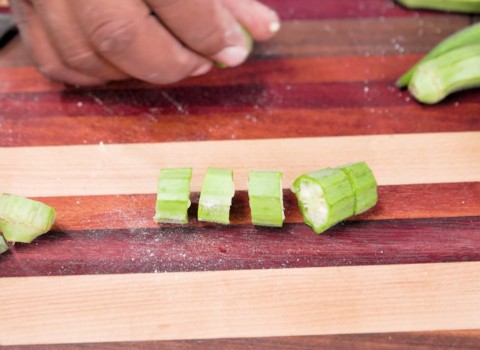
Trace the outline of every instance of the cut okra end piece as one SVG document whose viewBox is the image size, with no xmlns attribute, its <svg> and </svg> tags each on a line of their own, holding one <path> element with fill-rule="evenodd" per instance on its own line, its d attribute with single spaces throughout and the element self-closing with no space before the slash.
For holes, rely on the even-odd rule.
<svg viewBox="0 0 480 350">
<path fill-rule="evenodd" d="M 251 171 L 249 174 L 249 183 L 248 187 L 249 203 L 251 212 L 252 222 L 255 225 L 261 226 L 282 227 L 284 219 L 283 194 L 282 181 L 282 172 L 266 171 Z"/>
<path fill-rule="evenodd" d="M 160 223 L 184 224 L 188 223 L 188 210 L 191 204 L 190 197 L 190 184 L 192 176 L 192 168 L 176 168 L 172 169 L 162 169 L 159 176 L 157 189 L 156 212 L 153 220 Z"/>
<path fill-rule="evenodd" d="M 377 182 L 369 166 L 364 162 L 357 162 L 348 164 L 338 167 L 338 169 L 344 172 L 347 176 L 352 187 L 355 199 L 354 215 L 360 214 L 370 209 L 375 206 L 378 200 L 377 186 Z"/>
<path fill-rule="evenodd" d="M 294 182 L 292 189 L 297 198 L 301 212 L 305 222 L 318 234 L 323 232 L 354 214 L 355 199 L 352 187 L 346 174 L 338 169 L 326 168 L 321 170 L 300 176 Z"/>
<path fill-rule="evenodd" d="M 212 168 L 208 168 L 202 185 L 199 202 L 198 213 L 198 220 L 201 221 L 225 224 L 230 224 L 230 210 L 232 203 L 232 199 L 234 195 L 235 191 L 233 179 L 233 171 L 230 169 Z"/>
<path fill-rule="evenodd" d="M 31 243 L 34 239 L 50 230 L 56 218 L 56 213 L 53 208 L 41 202 L 19 196 L 8 194 L 3 194 L 0 198 L 0 231 L 2 231 L 5 240 L 12 242 Z"/>
<path fill-rule="evenodd" d="M 6 252 L 9 248 L 5 240 L 1 234 L 0 237 L 0 254 L 2 254 Z"/>
</svg>

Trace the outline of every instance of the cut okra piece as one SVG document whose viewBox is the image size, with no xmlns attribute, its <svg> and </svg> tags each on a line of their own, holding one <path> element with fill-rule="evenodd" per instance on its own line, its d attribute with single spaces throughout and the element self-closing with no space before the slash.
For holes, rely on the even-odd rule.
<svg viewBox="0 0 480 350">
<path fill-rule="evenodd" d="M 0 237 L 0 254 L 2 254 L 6 252 L 9 248 L 5 240 L 1 234 Z"/>
<path fill-rule="evenodd" d="M 318 234 L 323 232 L 338 223 L 353 215 L 355 203 L 355 199 L 352 187 L 346 174 L 338 169 L 326 168 L 321 170 L 300 176 L 294 182 L 292 189 L 296 196 L 305 222 Z"/>
<path fill-rule="evenodd" d="M 368 210 L 376 205 L 378 199 L 377 188 L 377 183 L 372 171 L 365 162 L 349 163 L 337 168 L 346 174 L 354 192 L 355 200 L 354 215 L 360 214 Z"/>
<path fill-rule="evenodd" d="M 203 182 L 199 201 L 198 216 L 198 220 L 202 221 L 226 224 L 230 223 L 229 217 L 232 200 L 235 192 L 233 178 L 233 173 L 231 169 L 208 168 Z"/>
<path fill-rule="evenodd" d="M 160 223 L 165 223 L 184 224 L 188 223 L 188 209 L 191 205 L 190 196 L 190 185 L 192 174 L 192 168 L 178 168 L 174 169 L 161 169 L 158 181 L 156 207 L 156 213 L 153 220 Z"/>
<path fill-rule="evenodd" d="M 37 237 L 49 231 L 53 225 L 56 215 L 55 209 L 41 202 L 22 197 L 9 194 L 3 194 L 0 198 L 0 229 L 3 233 L 4 238 L 8 241 L 12 242 L 31 243 Z"/>
<path fill-rule="evenodd" d="M 263 226 L 282 227 L 284 218 L 282 179 L 282 172 L 266 171 L 251 171 L 249 175 L 249 183 L 248 190 L 252 221 L 253 225 Z"/>
</svg>

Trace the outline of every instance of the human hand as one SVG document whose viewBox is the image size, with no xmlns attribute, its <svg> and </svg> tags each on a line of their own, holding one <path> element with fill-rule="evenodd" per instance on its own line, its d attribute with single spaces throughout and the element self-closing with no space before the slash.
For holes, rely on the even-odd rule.
<svg viewBox="0 0 480 350">
<path fill-rule="evenodd" d="M 201 75 L 209 71 L 215 62 L 231 67 L 237 66 L 245 61 L 249 53 L 249 43 L 242 26 L 257 40 L 269 40 L 279 28 L 279 19 L 275 12 L 255 0 L 10 0 L 12 10 L 17 20 L 23 42 L 39 71 L 52 79 L 75 85 L 95 85 L 117 80 L 133 78 L 156 84 L 169 84 L 191 76 Z"/>
</svg>

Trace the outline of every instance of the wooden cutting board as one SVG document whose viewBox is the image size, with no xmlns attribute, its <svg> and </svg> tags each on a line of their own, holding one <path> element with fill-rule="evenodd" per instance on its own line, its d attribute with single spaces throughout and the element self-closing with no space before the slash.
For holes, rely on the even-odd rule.
<svg viewBox="0 0 480 350">
<path fill-rule="evenodd" d="M 238 69 L 216 70 L 210 74 L 165 87 L 130 82 L 89 89 L 69 89 L 46 80 L 32 68 L 18 42 L 12 43 L 0 55 L 0 191 L 37 198 L 55 207 L 59 215 L 53 230 L 30 245 L 17 244 L 11 251 L 0 256 L 0 345 L 26 345 L 34 349 L 87 348 L 269 348 L 289 347 L 394 349 L 413 348 L 479 348 L 480 336 L 480 90 L 455 94 L 436 106 L 422 106 L 394 87 L 395 79 L 441 39 L 475 20 L 469 16 L 407 11 L 387 0 L 353 1 L 268 1 L 284 19 L 283 29 L 272 42 L 257 45 L 250 61 Z M 303 222 L 289 187 L 295 177 L 307 171 L 364 159 L 372 167 L 379 183 L 379 203 L 373 210 L 339 225 L 322 235 L 315 235 Z M 254 228 L 250 222 L 246 181 L 249 169 L 279 170 L 284 173 L 286 224 L 282 229 Z M 161 167 L 193 166 L 191 222 L 185 226 L 157 225 L 153 220 L 157 176 Z M 230 227 L 200 223 L 195 218 L 201 181 L 208 165 L 234 168 L 236 188 Z"/>
</svg>

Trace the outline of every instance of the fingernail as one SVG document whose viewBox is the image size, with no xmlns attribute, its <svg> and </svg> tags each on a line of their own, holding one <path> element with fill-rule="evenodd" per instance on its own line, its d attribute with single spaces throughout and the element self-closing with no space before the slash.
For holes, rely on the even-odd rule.
<svg viewBox="0 0 480 350">
<path fill-rule="evenodd" d="M 272 33 L 276 33 L 280 30 L 281 26 L 280 22 L 278 21 L 274 21 L 269 24 L 269 31 Z"/>
<path fill-rule="evenodd" d="M 249 51 L 245 48 L 240 46 L 231 46 L 233 47 L 228 47 L 224 49 L 212 57 L 214 60 L 222 64 L 226 65 L 230 67 L 234 67 L 239 65 L 243 63 L 249 55 Z"/>
<path fill-rule="evenodd" d="M 199 76 L 205 74 L 211 69 L 212 65 L 211 63 L 207 63 L 201 66 L 192 73 L 191 76 L 194 77 Z"/>
</svg>

